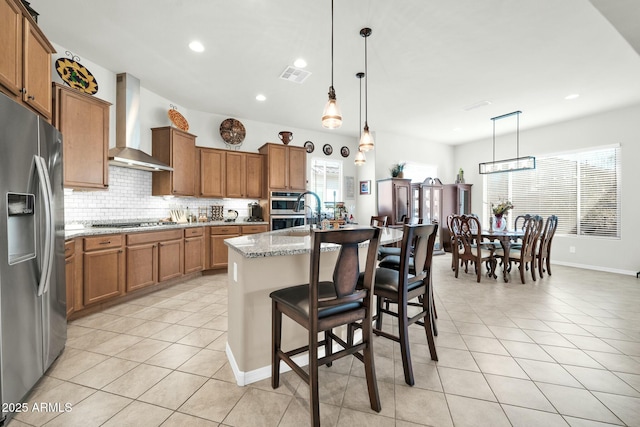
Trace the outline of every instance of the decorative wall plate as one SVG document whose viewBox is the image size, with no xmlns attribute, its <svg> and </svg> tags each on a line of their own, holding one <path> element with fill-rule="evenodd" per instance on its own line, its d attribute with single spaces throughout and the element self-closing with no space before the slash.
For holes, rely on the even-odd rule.
<svg viewBox="0 0 640 427">
<path fill-rule="evenodd" d="M 325 155 L 331 155 L 333 151 L 332 146 L 329 144 L 325 144 L 323 147 L 323 151 Z"/>
<path fill-rule="evenodd" d="M 172 108 L 168 110 L 168 116 L 171 121 L 175 127 L 185 132 L 189 130 L 189 124 L 185 117 L 180 113 L 177 110 L 173 105 Z"/>
<path fill-rule="evenodd" d="M 349 156 L 350 152 L 349 148 L 345 146 L 344 145 L 341 149 L 340 154 L 341 152 L 342 157 L 346 157 L 345 158 Z"/>
<path fill-rule="evenodd" d="M 55 69 L 62 80 L 71 87 L 85 93 L 92 95 L 96 94 L 98 91 L 98 84 L 95 78 L 88 69 L 78 62 L 79 58 L 74 55 L 73 59 L 63 58 L 57 59 L 55 63 Z"/>
<path fill-rule="evenodd" d="M 311 153 L 313 152 L 315 148 L 314 144 L 310 141 L 306 141 L 304 144 L 304 148 L 305 148 L 307 153 Z"/>
<path fill-rule="evenodd" d="M 246 135 L 246 131 L 245 128 L 241 122 L 237 120 L 232 118 L 228 118 L 223 121 L 220 126 L 220 134 L 222 138 L 227 144 L 232 145 L 238 145 L 242 143 Z"/>
</svg>

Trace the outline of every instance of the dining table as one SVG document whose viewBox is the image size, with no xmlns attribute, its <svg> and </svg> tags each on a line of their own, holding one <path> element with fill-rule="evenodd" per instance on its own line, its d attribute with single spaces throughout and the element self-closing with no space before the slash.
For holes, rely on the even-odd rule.
<svg viewBox="0 0 640 427">
<path fill-rule="evenodd" d="M 503 278 L 505 282 L 509 282 L 508 268 L 509 270 L 509 253 L 513 242 L 515 242 L 524 236 L 524 230 L 483 230 L 481 234 L 482 238 L 492 242 L 498 240 L 503 250 L 504 257 L 503 260 Z"/>
</svg>

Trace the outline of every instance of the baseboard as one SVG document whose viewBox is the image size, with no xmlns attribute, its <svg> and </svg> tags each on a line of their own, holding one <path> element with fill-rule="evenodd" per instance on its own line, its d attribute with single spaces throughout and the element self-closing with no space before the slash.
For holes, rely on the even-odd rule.
<svg viewBox="0 0 640 427">
<path fill-rule="evenodd" d="M 225 351 L 238 386 L 245 386 L 271 377 L 271 365 L 264 366 L 254 370 L 245 372 L 240 370 L 238 366 L 232 351 L 227 341 Z M 294 362 L 300 366 L 304 366 L 308 365 L 308 354 L 303 354 L 293 358 Z M 282 373 L 290 371 L 292 369 L 286 363 L 281 361 L 280 368 L 280 372 Z M 359 342 L 362 338 L 362 333 L 359 329 L 354 332 L 354 342 Z M 324 357 L 324 347 L 319 349 L 319 357 Z M 336 350 L 343 349 L 339 344 L 335 343 Z"/>
<path fill-rule="evenodd" d="M 627 275 L 636 276 L 637 271 L 610 268 L 599 266 L 588 265 L 566 262 L 558 261 L 554 261 L 551 265 L 559 265 L 577 268 L 598 271 Z"/>
</svg>

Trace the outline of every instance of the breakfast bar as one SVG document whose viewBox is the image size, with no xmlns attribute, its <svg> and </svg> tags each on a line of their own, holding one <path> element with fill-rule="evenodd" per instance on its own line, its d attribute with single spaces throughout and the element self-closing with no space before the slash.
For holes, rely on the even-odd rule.
<svg viewBox="0 0 640 427">
<path fill-rule="evenodd" d="M 271 376 L 271 302 L 269 295 L 272 291 L 285 287 L 309 282 L 309 259 L 311 240 L 309 227 L 296 227 L 287 229 L 238 237 L 225 240 L 225 244 L 229 247 L 228 282 L 228 338 L 226 351 L 238 385 L 246 385 Z M 307 331 L 286 317 L 283 322 L 283 340 L 293 347 L 302 346 L 307 342 Z M 381 244 L 393 243 L 402 240 L 402 231 L 397 229 L 384 228 L 381 237 Z M 331 278 L 334 259 L 326 259 L 320 273 L 321 278 Z M 336 258 L 338 246 L 333 245 L 325 245 L 322 251 L 335 252 Z M 362 270 L 367 250 L 361 250 L 360 254 Z"/>
</svg>

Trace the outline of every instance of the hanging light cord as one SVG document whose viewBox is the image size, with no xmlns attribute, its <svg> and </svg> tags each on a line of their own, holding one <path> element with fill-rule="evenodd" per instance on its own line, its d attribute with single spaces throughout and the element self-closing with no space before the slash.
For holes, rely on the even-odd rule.
<svg viewBox="0 0 640 427">
<path fill-rule="evenodd" d="M 367 40 L 368 36 L 364 36 L 365 42 L 365 126 L 369 125 L 368 124 L 368 70 L 367 63 L 368 65 L 367 52 Z"/>
<path fill-rule="evenodd" d="M 331 3 L 331 86 L 333 89 L 334 77 L 334 1 L 332 0 Z"/>
<path fill-rule="evenodd" d="M 517 144 L 517 158 L 520 158 L 519 153 L 519 117 L 520 113 L 519 112 L 516 114 L 517 122 L 517 138 L 516 136 Z"/>
<path fill-rule="evenodd" d="M 493 163 L 495 163 L 495 119 L 492 119 L 493 125 Z"/>
<path fill-rule="evenodd" d="M 360 126 L 361 122 L 362 110 L 362 79 L 361 77 L 359 78 L 360 82 L 360 88 L 359 107 L 359 130 L 360 130 L 359 134 L 359 138 L 361 138 L 362 134 L 362 127 Z M 365 75 L 366 77 L 366 72 Z"/>
</svg>

